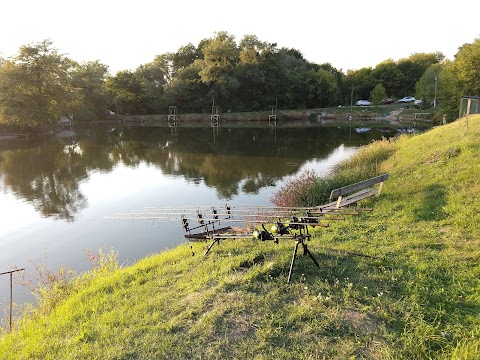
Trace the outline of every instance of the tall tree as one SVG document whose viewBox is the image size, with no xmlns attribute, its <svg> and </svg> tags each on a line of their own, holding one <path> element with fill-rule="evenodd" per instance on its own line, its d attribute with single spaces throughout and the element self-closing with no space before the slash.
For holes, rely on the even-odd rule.
<svg viewBox="0 0 480 360">
<path fill-rule="evenodd" d="M 240 42 L 239 47 L 240 55 L 239 53 L 240 62 L 243 64 L 258 64 L 260 61 L 260 56 L 262 52 L 266 51 L 268 44 L 259 40 L 256 35 L 245 35 Z"/>
<path fill-rule="evenodd" d="M 211 100 L 208 95 L 208 86 L 202 82 L 199 73 L 201 70 L 201 65 L 199 61 L 197 61 L 192 64 L 182 69 L 178 70 L 170 83 L 166 85 L 165 90 L 167 104 L 178 106 L 180 112 L 192 113 L 210 110 Z"/>
<path fill-rule="evenodd" d="M 465 44 L 460 47 L 453 61 L 446 64 L 445 69 L 440 74 L 438 88 L 442 103 L 442 109 L 447 115 L 449 120 L 457 118 L 459 109 L 460 98 L 467 95 L 476 96 L 480 96 L 480 38 L 478 38 L 471 44 Z"/>
<path fill-rule="evenodd" d="M 117 72 L 115 76 L 110 76 L 106 78 L 105 86 L 107 93 L 114 102 L 119 114 L 123 114 L 127 113 L 132 114 L 140 114 L 143 110 L 138 102 L 139 96 L 142 92 L 142 85 L 140 79 L 131 71 L 125 70 Z"/>
<path fill-rule="evenodd" d="M 415 85 L 420 79 L 424 73 L 430 66 L 439 62 L 444 58 L 443 54 L 439 52 L 435 53 L 413 53 L 410 57 L 398 60 L 398 68 L 401 72 L 403 76 L 401 82 L 397 95 L 400 96 L 406 96 L 414 94 L 415 90 Z"/>
<path fill-rule="evenodd" d="M 174 73 L 193 64 L 195 60 L 200 59 L 202 55 L 201 51 L 194 46 L 194 45 L 190 43 L 185 46 L 180 47 L 176 53 L 172 54 L 172 61 L 173 73 Z"/>
<path fill-rule="evenodd" d="M 239 85 L 238 81 L 234 75 L 234 69 L 239 57 L 239 52 L 234 37 L 225 32 L 218 32 L 213 40 L 203 47 L 204 58 L 201 62 L 202 68 L 200 72 L 201 81 L 210 86 L 210 96 L 216 98 L 227 106 L 231 106 L 231 97 L 235 92 Z"/>
<path fill-rule="evenodd" d="M 348 101 L 345 102 L 348 104 L 353 100 L 353 103 L 360 99 L 368 99 L 371 92 L 375 86 L 375 82 L 372 76 L 373 68 L 364 68 L 354 71 L 348 71 L 346 78 L 346 85 L 348 90 L 347 94 Z M 353 94 L 353 99 L 350 99 L 352 92 Z"/>
<path fill-rule="evenodd" d="M 378 84 L 377 84 L 370 94 L 370 96 L 369 98 L 372 103 L 376 104 L 380 104 L 382 100 L 386 98 L 386 92 L 384 86 L 380 83 Z"/>
<path fill-rule="evenodd" d="M 384 88 L 385 93 L 390 97 L 394 96 L 398 96 L 401 92 L 401 86 L 403 77 L 402 73 L 398 67 L 397 63 L 390 59 L 376 65 L 371 74 L 374 79 L 376 84 L 381 84 Z"/>
<path fill-rule="evenodd" d="M 478 38 L 471 44 L 465 44 L 459 48 L 459 50 L 455 56 L 453 63 L 453 70 L 457 77 L 460 84 L 462 95 L 473 95 L 480 96 L 480 38 Z"/>
<path fill-rule="evenodd" d="M 72 91 L 74 102 L 72 111 L 75 115 L 75 120 L 90 120 L 97 117 L 102 116 L 104 111 L 107 107 L 108 102 L 104 90 L 104 84 L 108 71 L 108 67 L 98 61 L 91 61 L 75 65 L 72 71 L 71 80 Z"/>
<path fill-rule="evenodd" d="M 170 73 L 171 63 L 169 54 L 164 54 L 155 57 L 154 61 L 141 66 L 137 68 L 134 74 L 141 87 L 140 92 L 137 96 L 137 109 L 142 114 L 158 114 L 166 112 L 166 105 L 164 93 L 164 88 L 168 81 L 170 81 Z"/>
<path fill-rule="evenodd" d="M 445 66 L 442 64 L 434 64 L 429 67 L 422 76 L 416 85 L 416 89 L 415 96 L 419 99 L 423 99 L 424 104 L 427 105 L 436 99 L 439 78 L 439 74 Z"/>
<path fill-rule="evenodd" d="M 57 123 L 61 115 L 71 113 L 73 102 L 73 91 L 70 80 L 73 62 L 53 48 L 50 39 L 38 43 L 22 46 L 16 56 L 4 61 L 0 69 L 0 121 L 10 124 L 14 124 L 27 127 L 38 127 Z"/>
</svg>

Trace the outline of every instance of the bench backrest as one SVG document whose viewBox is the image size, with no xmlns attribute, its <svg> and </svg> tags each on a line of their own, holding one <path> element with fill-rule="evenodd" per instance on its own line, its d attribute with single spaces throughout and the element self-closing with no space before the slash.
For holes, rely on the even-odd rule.
<svg viewBox="0 0 480 360">
<path fill-rule="evenodd" d="M 368 188 L 378 183 L 382 183 L 389 178 L 389 174 L 387 173 L 363 181 L 346 186 L 336 189 L 332 190 L 330 197 L 331 201 L 339 197 L 339 196 L 343 196 L 347 194 L 353 193 L 353 192 Z"/>
</svg>

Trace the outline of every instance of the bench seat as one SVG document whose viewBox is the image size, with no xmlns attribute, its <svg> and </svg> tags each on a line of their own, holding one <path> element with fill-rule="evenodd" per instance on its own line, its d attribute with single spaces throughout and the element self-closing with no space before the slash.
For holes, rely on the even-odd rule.
<svg viewBox="0 0 480 360">
<path fill-rule="evenodd" d="M 321 210 L 336 209 L 350 206 L 360 201 L 380 194 L 383 186 L 384 181 L 388 179 L 389 175 L 388 173 L 337 189 L 332 190 L 329 203 L 317 207 Z M 378 188 L 372 187 L 379 184 Z"/>
</svg>

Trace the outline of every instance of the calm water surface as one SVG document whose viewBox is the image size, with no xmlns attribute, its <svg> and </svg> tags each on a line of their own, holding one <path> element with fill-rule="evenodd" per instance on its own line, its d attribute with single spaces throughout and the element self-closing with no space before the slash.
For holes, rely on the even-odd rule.
<svg viewBox="0 0 480 360">
<path fill-rule="evenodd" d="M 382 136 L 373 130 L 363 135 L 349 129 L 325 128 L 259 128 L 251 129 L 222 127 L 216 135 L 211 128 L 179 128 L 176 134 L 170 128 L 122 127 L 112 132 L 104 127 L 77 130 L 75 139 L 46 140 L 34 143 L 0 144 L 0 273 L 16 267 L 25 267 L 27 274 L 33 274 L 33 263 L 46 263 L 48 268 L 68 267 L 78 272 L 92 269 L 84 251 L 98 252 L 100 247 L 117 250 L 120 264 L 128 265 L 146 256 L 175 246 L 185 241 L 180 222 L 112 220 L 105 217 L 150 207 L 157 207 L 237 204 L 270 205 L 271 196 L 288 178 L 293 177 L 307 169 L 311 169 L 321 176 L 338 162 L 351 156 L 359 146 Z M 0 276 L 0 309 L 3 313 L 9 297 L 9 276 Z M 21 303 L 33 300 L 26 288 L 16 284 L 14 288 L 14 302 Z"/>
</svg>

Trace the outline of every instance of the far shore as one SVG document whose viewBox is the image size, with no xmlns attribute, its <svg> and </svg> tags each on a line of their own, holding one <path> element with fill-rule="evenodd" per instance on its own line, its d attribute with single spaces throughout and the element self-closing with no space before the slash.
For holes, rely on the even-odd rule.
<svg viewBox="0 0 480 360">
<path fill-rule="evenodd" d="M 415 127 L 424 128 L 432 127 L 434 123 L 434 113 L 429 109 L 424 110 L 418 109 L 407 109 L 394 105 L 386 105 L 373 107 L 343 107 L 324 109 L 288 110 L 280 110 L 275 113 L 276 119 L 272 117 L 272 113 L 267 111 L 260 112 L 220 113 L 218 127 L 263 127 L 274 126 L 278 128 L 287 127 L 363 127 L 378 128 L 382 127 L 397 128 Z M 206 113 L 179 114 L 177 117 L 176 126 L 172 123 L 167 114 L 155 115 L 111 115 L 85 122 L 74 122 L 73 126 L 92 126 L 97 125 L 120 126 L 144 126 L 167 127 L 171 126 L 188 127 L 212 127 L 211 115 Z M 45 130 L 40 132 L 33 130 L 22 130 L 0 125 L 0 141 L 4 142 L 22 140 L 38 137 L 53 136 L 57 130 Z"/>
</svg>

